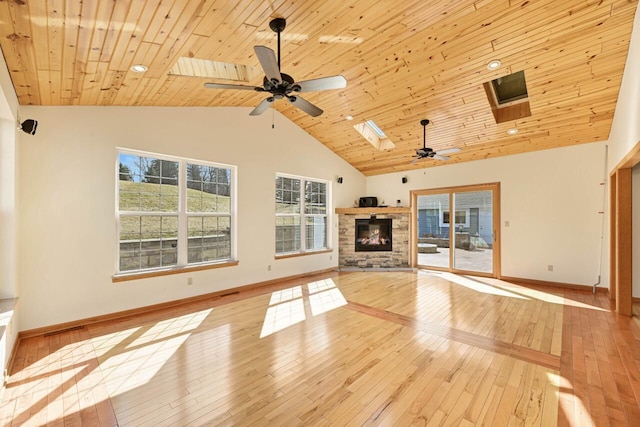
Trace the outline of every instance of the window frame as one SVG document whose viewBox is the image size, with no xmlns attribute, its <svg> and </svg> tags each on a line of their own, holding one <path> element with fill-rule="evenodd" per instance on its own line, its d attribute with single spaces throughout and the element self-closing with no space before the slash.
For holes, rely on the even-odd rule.
<svg viewBox="0 0 640 427">
<path fill-rule="evenodd" d="M 274 247 L 275 258 L 284 258 L 328 252 L 332 251 L 332 223 L 333 215 L 330 214 L 332 209 L 332 181 L 319 178 L 308 177 L 276 172 L 274 182 L 274 208 L 275 212 L 274 219 Z M 277 186 L 276 188 L 277 178 L 295 179 L 300 181 L 300 211 L 297 213 L 278 213 L 275 207 Z M 295 251 L 277 252 L 276 248 L 277 242 L 277 218 L 285 218 L 283 217 L 299 218 L 300 222 L 300 249 Z M 311 182 L 320 183 L 325 185 L 325 214 L 311 213 L 305 213 L 306 201 L 305 199 L 307 182 Z M 312 249 L 307 248 L 307 241 L 306 222 L 307 218 L 319 218 L 326 218 L 325 226 L 326 232 L 325 236 L 326 244 L 324 248 Z"/>
<path fill-rule="evenodd" d="M 469 209 L 463 208 L 455 210 L 455 226 L 458 227 L 458 226 L 469 227 L 469 217 L 470 219 Z M 439 223 L 440 227 L 450 227 L 450 210 L 440 210 L 439 220 L 440 224 Z M 458 214 L 462 214 L 460 213 L 464 214 L 464 222 L 457 222 Z M 445 222 L 447 218 L 445 218 L 445 214 L 449 217 L 449 221 Z"/>
<path fill-rule="evenodd" d="M 116 146 L 115 167 L 115 220 L 116 238 L 113 281 L 115 282 L 131 278 L 150 277 L 196 270 L 224 267 L 238 264 L 237 255 L 237 167 L 233 165 L 131 149 Z M 178 163 L 178 211 L 162 211 L 120 210 L 120 172 L 119 167 L 121 155 L 137 156 Z M 177 261 L 175 265 L 163 266 L 130 270 L 121 270 L 120 260 L 121 250 L 120 246 L 121 218 L 125 216 L 177 216 L 178 222 L 176 253 Z M 229 195 L 229 213 L 213 212 L 189 211 L 187 199 L 187 164 L 226 169 L 230 170 Z M 228 217 L 230 222 L 230 253 L 228 258 L 210 261 L 188 263 L 188 243 L 189 237 L 188 222 L 190 217 Z"/>
</svg>

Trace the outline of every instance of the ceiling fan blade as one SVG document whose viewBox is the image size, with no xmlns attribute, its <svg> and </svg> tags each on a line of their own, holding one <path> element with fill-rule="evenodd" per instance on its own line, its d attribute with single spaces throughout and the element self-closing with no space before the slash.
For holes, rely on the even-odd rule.
<svg viewBox="0 0 640 427">
<path fill-rule="evenodd" d="M 279 65 L 276 56 L 273 50 L 267 47 L 263 46 L 254 46 L 254 50 L 265 74 L 268 79 L 273 82 L 275 81 L 281 84 L 282 80 L 281 73 L 280 74 Z"/>
<path fill-rule="evenodd" d="M 417 161 L 421 159 L 421 157 L 416 157 L 408 164 L 413 164 L 417 162 Z"/>
<path fill-rule="evenodd" d="M 314 79 L 304 81 L 295 83 L 301 88 L 299 90 L 293 89 L 297 92 L 306 92 L 324 90 L 345 88 L 347 86 L 347 82 L 345 78 L 341 75 L 336 75 L 338 76 L 333 76 Z"/>
<path fill-rule="evenodd" d="M 440 160 L 449 160 L 450 158 L 451 157 L 444 156 L 437 154 L 433 156 L 432 157 L 432 158 Z"/>
<path fill-rule="evenodd" d="M 323 110 L 313 104 L 298 96 L 288 96 L 287 98 L 292 104 L 308 114 L 313 117 L 320 116 L 323 112 Z"/>
<path fill-rule="evenodd" d="M 208 83 L 204 83 L 205 88 L 218 89 L 230 89 L 249 90 L 256 91 L 263 88 L 258 88 L 254 86 L 241 85 L 229 84 L 224 84 L 214 83 L 206 82 Z"/>
<path fill-rule="evenodd" d="M 449 154 L 459 152 L 461 151 L 461 149 L 457 147 L 454 147 L 452 148 L 440 150 L 437 151 L 437 154 L 443 155 L 445 154 Z"/>
<path fill-rule="evenodd" d="M 273 103 L 274 99 L 273 97 L 268 97 L 262 101 L 251 111 L 250 115 L 252 116 L 256 116 L 261 114 Z"/>
</svg>

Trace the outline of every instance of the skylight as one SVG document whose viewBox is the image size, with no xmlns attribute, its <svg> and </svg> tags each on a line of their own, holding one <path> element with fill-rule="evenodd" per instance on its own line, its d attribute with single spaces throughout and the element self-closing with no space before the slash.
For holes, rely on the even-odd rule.
<svg viewBox="0 0 640 427">
<path fill-rule="evenodd" d="M 395 148 L 395 144 L 388 138 L 382 129 L 371 120 L 367 120 L 367 121 L 354 125 L 354 128 L 371 144 L 378 150 L 382 151 L 385 150 L 390 150 Z"/>
<path fill-rule="evenodd" d="M 376 134 L 381 138 L 386 138 L 386 134 L 377 126 L 373 120 L 367 120 L 365 123 L 372 129 L 373 129 Z"/>
<path fill-rule="evenodd" d="M 483 83 L 496 123 L 502 123 L 519 119 L 531 116 L 531 110 L 528 97 L 528 93 L 524 71 L 520 71 Z"/>
<path fill-rule="evenodd" d="M 200 59 L 196 58 L 180 57 L 170 70 L 168 74 L 195 77 L 203 77 L 230 80 L 240 82 L 248 82 L 261 75 L 262 71 L 257 67 L 239 64 Z"/>
<path fill-rule="evenodd" d="M 502 105 L 527 98 L 528 96 L 524 71 L 520 71 L 515 73 L 492 80 L 492 85 L 498 104 Z"/>
</svg>

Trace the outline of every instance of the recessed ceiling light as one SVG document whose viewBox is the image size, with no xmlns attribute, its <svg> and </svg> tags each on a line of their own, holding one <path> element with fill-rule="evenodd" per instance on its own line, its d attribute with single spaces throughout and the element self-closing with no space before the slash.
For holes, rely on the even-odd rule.
<svg viewBox="0 0 640 427">
<path fill-rule="evenodd" d="M 350 121 L 354 119 L 355 118 L 351 115 L 347 115 L 346 114 L 345 119 Z"/>
<path fill-rule="evenodd" d="M 500 67 L 501 65 L 501 61 L 497 59 L 490 61 L 487 65 L 487 69 L 492 70 L 494 70 Z"/>
<path fill-rule="evenodd" d="M 507 133 L 510 135 L 514 135 L 518 133 L 518 129 L 514 128 L 512 128 L 507 131 Z"/>
<path fill-rule="evenodd" d="M 140 73 L 142 73 L 148 71 L 148 67 L 144 65 L 138 64 L 134 64 L 136 65 L 132 65 L 130 69 L 135 72 Z"/>
</svg>

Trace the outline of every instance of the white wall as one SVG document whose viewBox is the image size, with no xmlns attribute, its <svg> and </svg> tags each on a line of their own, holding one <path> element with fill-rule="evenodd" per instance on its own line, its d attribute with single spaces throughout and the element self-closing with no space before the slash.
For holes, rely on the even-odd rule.
<svg viewBox="0 0 640 427">
<path fill-rule="evenodd" d="M 609 171 L 613 169 L 640 141 L 640 11 L 638 7 L 634 21 L 634 29 L 631 40 L 624 73 L 622 81 L 609 140 L 611 151 L 609 162 Z M 640 297 L 640 226 L 640 180 L 637 165 L 633 171 L 632 183 L 633 187 L 632 224 L 633 224 L 632 247 L 633 264 L 632 269 L 633 297 Z"/>
<path fill-rule="evenodd" d="M 606 146 L 603 142 L 582 145 L 471 162 L 427 168 L 405 173 L 397 173 L 367 177 L 367 194 L 389 202 L 401 198 L 403 205 L 408 206 L 410 190 L 425 189 L 496 182 L 501 183 L 501 273 L 505 276 L 592 286 L 598 279 L 601 256 L 602 216 L 605 187 L 599 184 L 604 180 Z M 608 267 L 603 262 L 602 283 L 608 287 Z M 408 184 L 402 184 L 401 176 L 407 176 Z M 546 271 L 549 264 L 554 266 L 553 272 Z M 509 221 L 509 227 L 505 227 L 505 221 Z"/>
<path fill-rule="evenodd" d="M 15 233 L 16 217 L 16 174 L 17 151 L 16 146 L 17 120 L 18 102 L 3 56 L 0 54 L 0 243 L 0 298 L 13 298 L 16 294 L 16 237 Z"/>
<path fill-rule="evenodd" d="M 610 150 L 609 169 L 613 169 L 640 140 L 640 86 L 640 6 L 636 11 L 633 30 L 626 63 L 611 130 L 609 137 Z"/>
<path fill-rule="evenodd" d="M 19 228 L 20 324 L 24 330 L 221 290 L 271 279 L 337 267 L 337 218 L 334 214 L 333 252 L 274 261 L 275 233 L 274 181 L 276 172 L 314 177 L 333 181 L 333 207 L 350 206 L 365 190 L 365 177 L 279 113 L 275 117 L 276 129 L 271 129 L 272 113 L 250 118 L 248 108 L 79 107 L 24 107 L 21 114 L 40 120 L 36 136 L 21 134 L 20 181 L 19 203 L 22 214 Z M 115 225 L 115 181 L 116 146 L 234 165 L 238 165 L 238 266 L 141 280 L 112 283 L 117 236 Z M 337 176 L 343 176 L 344 184 L 334 183 Z M 193 285 L 187 286 L 187 276 L 193 277 Z"/>
<path fill-rule="evenodd" d="M 15 231 L 16 225 L 16 164 L 17 160 L 16 151 L 16 122 L 13 118 L 0 116 L 0 243 L 0 299 L 15 297 L 17 293 L 16 286 L 16 235 Z"/>
<path fill-rule="evenodd" d="M 0 55 L 0 299 L 11 299 L 17 296 L 18 292 L 17 263 L 16 254 L 17 244 L 16 225 L 18 213 L 16 199 L 17 177 L 17 154 L 16 137 L 18 102 L 6 65 L 3 55 Z M 16 342 L 19 326 L 16 318 L 19 306 L 10 301 L 0 302 L 0 370 L 0 381 L 4 384 L 4 371 Z"/>
</svg>

